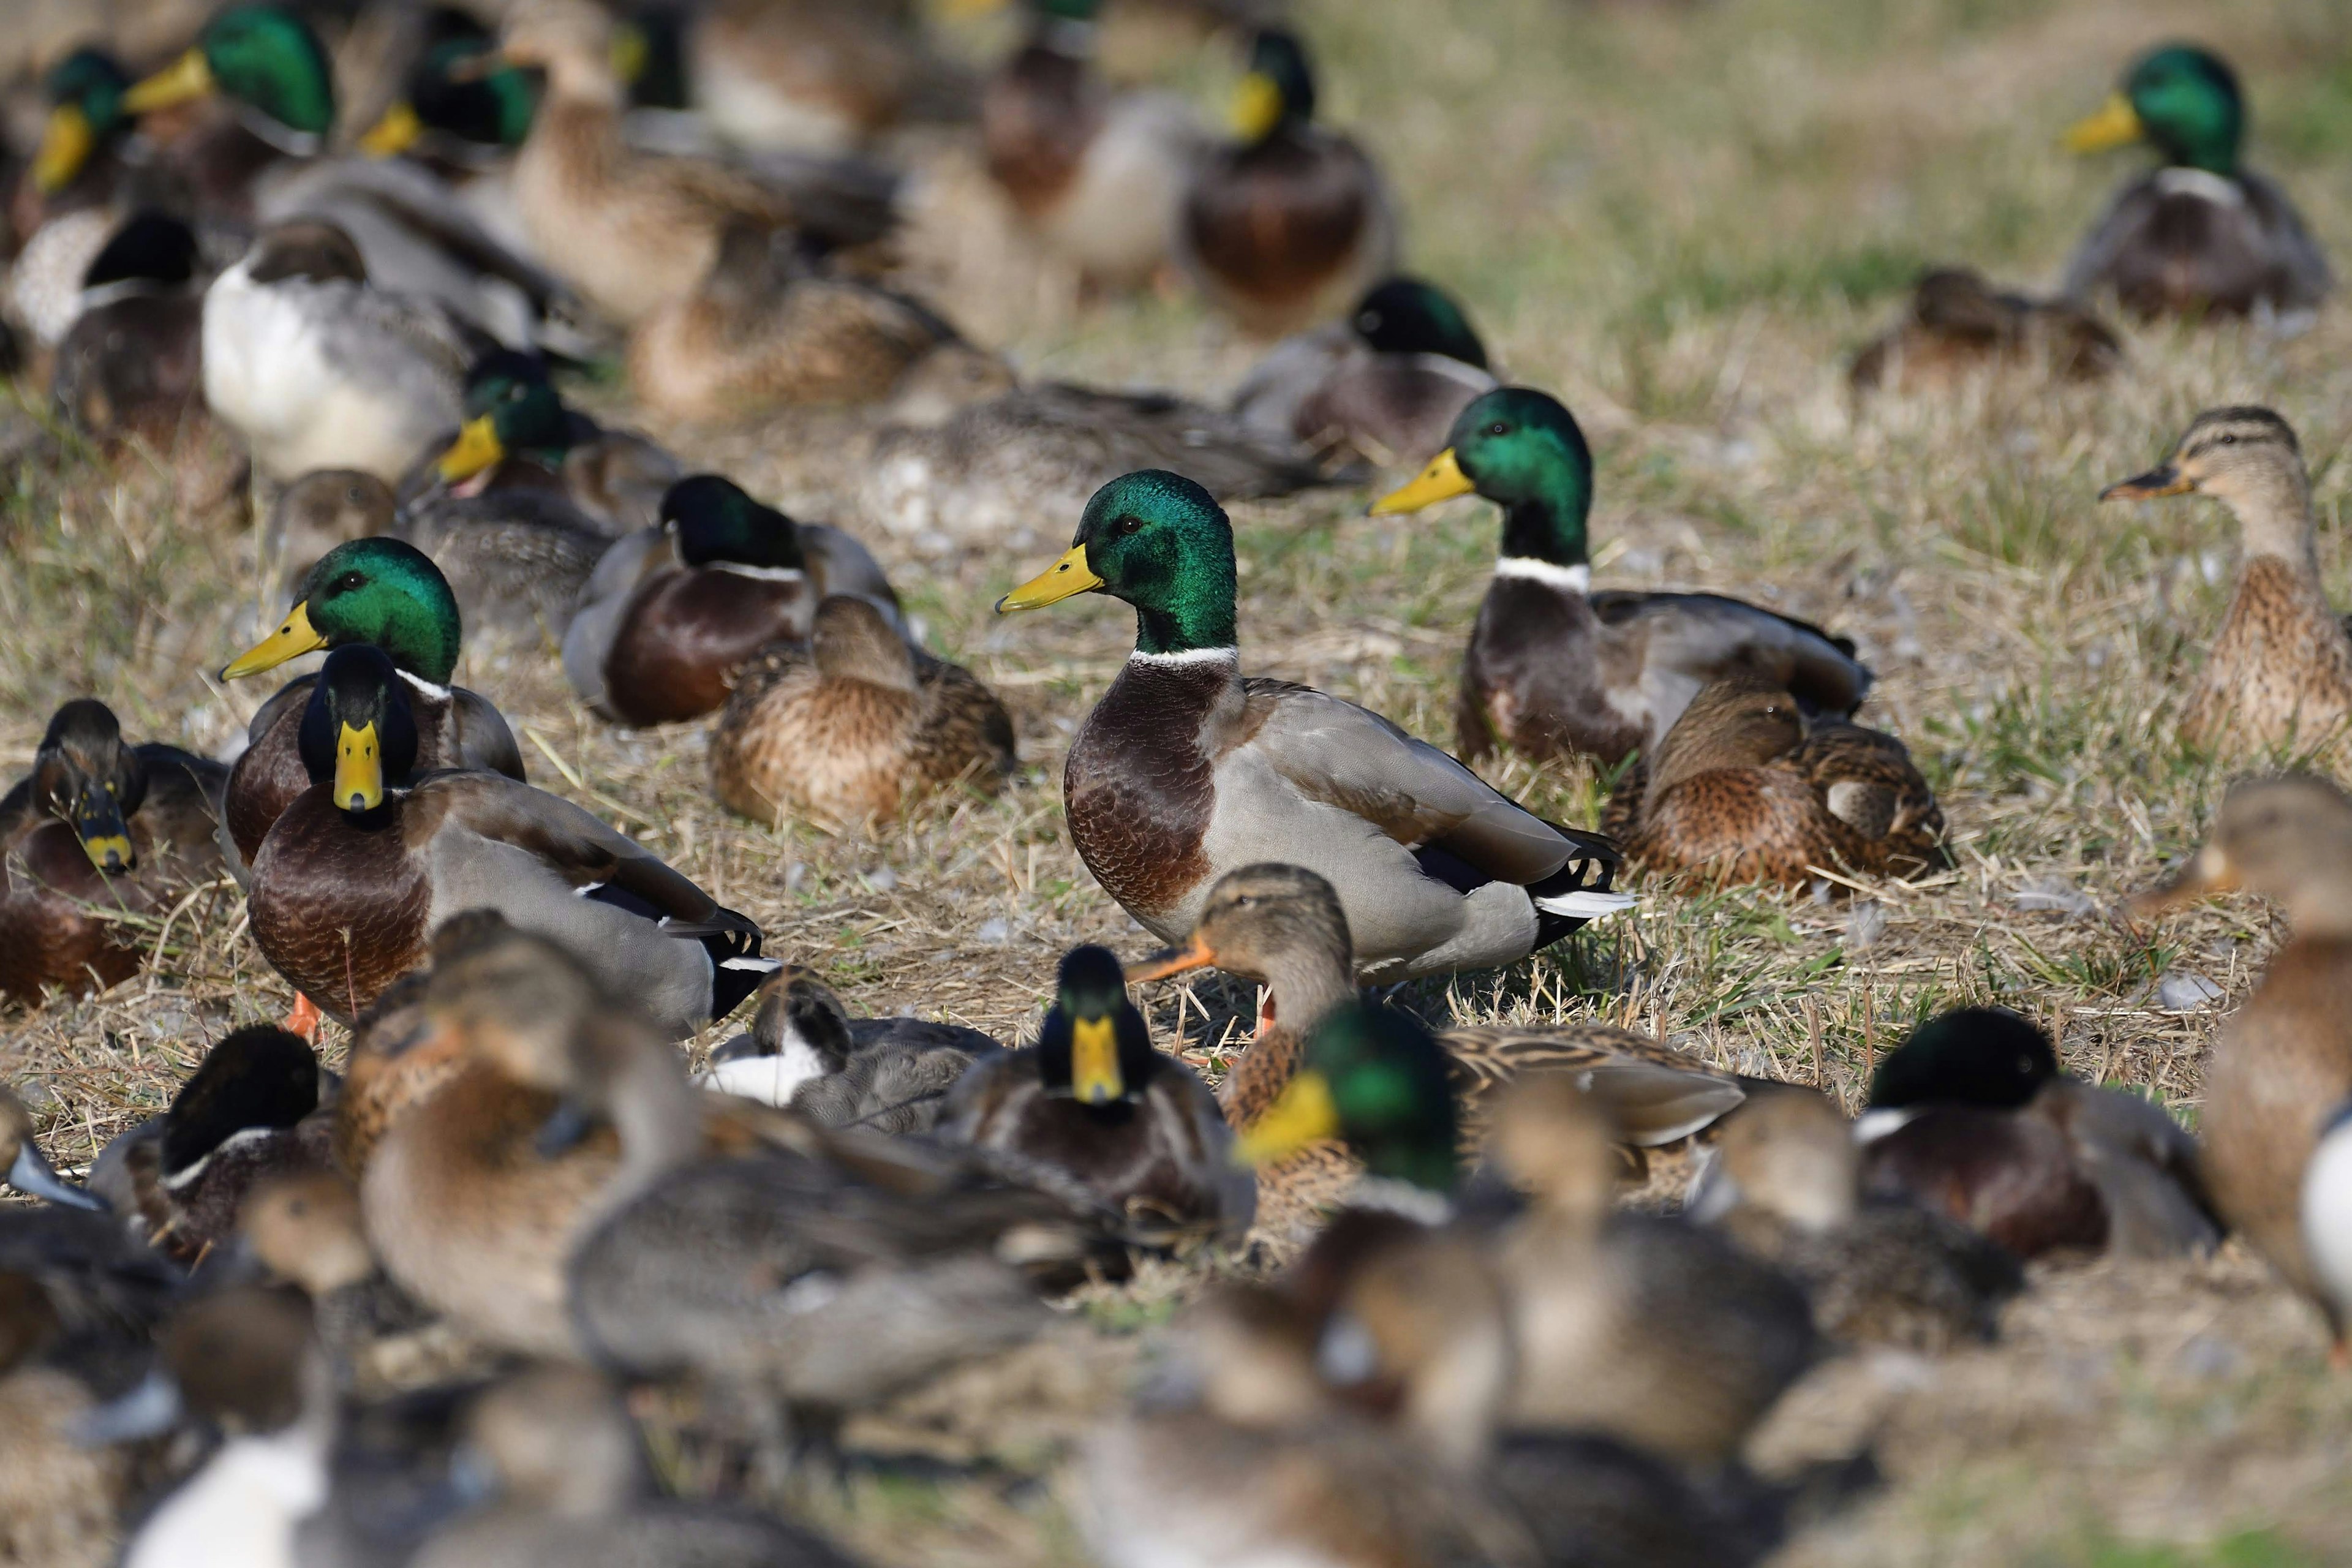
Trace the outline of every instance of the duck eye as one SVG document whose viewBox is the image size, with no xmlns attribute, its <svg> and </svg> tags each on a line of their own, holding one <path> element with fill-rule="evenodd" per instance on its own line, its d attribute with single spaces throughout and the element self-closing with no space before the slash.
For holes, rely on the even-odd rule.
<svg viewBox="0 0 2352 1568">
<path fill-rule="evenodd" d="M 1508 434 L 1508 427 L 1507 423 L 1502 421 L 1496 421 L 1488 426 L 1486 433 L 1492 437 L 1501 437 Z"/>
<path fill-rule="evenodd" d="M 336 581 L 332 586 L 335 593 L 355 592 L 363 586 L 365 580 L 362 574 L 354 572 L 346 574 Z"/>
<path fill-rule="evenodd" d="M 1129 515 L 1121 518 L 1117 525 L 1118 533 L 1124 536 L 1131 536 L 1140 531 L 1144 525 L 1142 521 L 1139 517 Z"/>
</svg>

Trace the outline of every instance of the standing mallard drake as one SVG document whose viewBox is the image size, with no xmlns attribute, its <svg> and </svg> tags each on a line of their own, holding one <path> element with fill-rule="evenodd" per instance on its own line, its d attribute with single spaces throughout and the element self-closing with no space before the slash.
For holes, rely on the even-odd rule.
<svg viewBox="0 0 2352 1568">
<path fill-rule="evenodd" d="M 962 784 L 992 795 L 1018 765 L 1012 722 L 998 699 L 965 668 L 916 650 L 882 610 L 867 599 L 835 594 L 819 604 L 805 644 L 777 641 L 754 653 L 733 675 L 731 690 L 710 738 L 710 761 L 715 791 L 730 810 L 755 821 L 774 822 L 797 811 L 839 824 L 867 823 L 894 816 L 907 804 Z"/>
<path fill-rule="evenodd" d="M 751 656 L 771 643 L 806 641 L 819 604 L 836 593 L 865 598 L 898 623 L 898 603 L 878 564 L 855 538 L 824 524 L 803 524 L 753 500 L 721 476 L 705 474 L 677 480 L 661 500 L 658 523 L 614 544 L 599 563 L 563 639 L 563 668 L 583 702 L 625 724 L 642 726 L 700 717 L 726 704 L 735 674 Z"/>
<path fill-rule="evenodd" d="M 2193 492 L 2210 495 L 2226 505 L 2239 525 L 2242 563 L 2229 610 L 2182 708 L 2179 731 L 2186 742 L 2210 751 L 2311 751 L 2338 744 L 2352 721 L 2352 636 L 2328 603 L 2320 579 L 2309 479 L 2294 430 L 2268 408 L 2240 406 L 2207 410 L 2195 419 L 2160 468 L 2106 487 L 2100 500 L 2139 500 Z"/>
<path fill-rule="evenodd" d="M 1127 1219 L 1131 1234 L 1159 1241 L 1193 1236 L 1236 1243 L 1248 1232 L 1255 1211 L 1255 1184 L 1232 1158 L 1232 1134 L 1213 1094 L 1187 1066 L 1153 1047 L 1146 1022 L 1129 1000 L 1118 959 L 1101 947 L 1081 946 L 1064 956 L 1057 976 L 1056 994 L 1035 1047 L 977 1062 L 952 1091 L 940 1135 L 1017 1163 L 1032 1162 L 1064 1172 Z"/>
<path fill-rule="evenodd" d="M 2153 51 L 2135 66 L 2103 110 L 2072 128 L 2067 143 L 2078 153 L 2091 153 L 2146 141 L 2161 153 L 2163 166 L 2125 186 L 2069 261 L 2062 292 L 2077 300 L 2108 289 L 2135 314 L 2308 315 L 2333 288 L 2329 265 L 2292 203 L 2276 184 L 2241 163 L 2245 112 L 2238 80 L 2228 64 L 2201 48 L 2174 46 Z"/>
<path fill-rule="evenodd" d="M 331 652 L 300 720 L 299 751 L 313 784 L 275 821 L 254 860 L 249 899 L 254 938 L 274 967 L 327 1014 L 348 1023 L 399 978 L 425 963 L 428 933 L 456 912 L 481 907 L 568 946 L 612 979 L 673 1037 L 683 1037 L 733 1009 L 773 964 L 759 958 L 760 931 L 643 848 L 572 804 L 494 773 L 448 770 L 416 776 L 419 735 L 405 682 L 383 651 L 362 643 Z"/>
<path fill-rule="evenodd" d="M 1808 713 L 1851 715 L 1874 679 L 1847 639 L 1738 600 L 1709 594 L 1591 591 L 1587 529 L 1593 496 L 1592 456 L 1575 420 L 1557 400 L 1534 389 L 1506 386 L 1464 407 L 1443 450 L 1412 482 L 1375 502 L 1372 515 L 1404 513 L 1472 491 L 1503 507 L 1505 524 L 1501 552 L 1465 658 L 1457 713 L 1457 748 L 1475 762 L 1501 742 L 1531 757 L 1582 753 L 1611 768 L 1675 723 L 1698 689 L 1733 668 L 1747 668 L 1786 686 Z"/>
<path fill-rule="evenodd" d="M 1028 0 L 1033 21 L 1025 43 L 991 74 L 981 104 L 982 134 L 989 172 L 1045 250 L 1073 266 L 1085 284 L 1115 288 L 1139 286 L 1170 259 L 1181 201 L 1210 143 L 1190 104 L 1165 91 L 1113 89 L 1094 64 L 1098 0 Z"/>
<path fill-rule="evenodd" d="M 2111 330 L 2085 307 L 2067 300 L 2045 300 L 1994 289 L 1975 270 L 1940 267 L 1921 277 L 1905 321 L 1864 348 L 1851 365 L 1848 380 L 1857 392 L 1946 390 L 1978 370 L 2043 370 L 2059 380 L 2082 383 L 2107 375 L 2122 363 L 2122 347 Z"/>
<path fill-rule="evenodd" d="M 1275 347 L 1234 395 L 1231 410 L 1252 426 L 1285 434 L 1326 457 L 1355 454 L 1381 468 L 1442 446 L 1465 405 L 1496 386 L 1484 345 L 1457 302 L 1426 280 L 1401 276 L 1383 280 L 1363 296 L 1347 320 L 1296 335 Z"/>
<path fill-rule="evenodd" d="M 109 911 L 145 914 L 166 909 L 191 884 L 211 879 L 222 868 L 218 835 L 227 770 L 164 743 L 125 745 L 116 715 L 101 702 L 86 699 L 65 703 L 53 717 L 37 749 L 32 772 L 0 798 L 0 995 L 35 1004 L 50 987 L 75 992 L 113 985 L 138 971 L 145 951 L 137 935 L 106 918 Z"/>
<path fill-rule="evenodd" d="M 222 679 L 266 672 L 308 652 L 364 643 L 382 648 L 409 689 L 409 706 L 418 730 L 418 767 L 486 769 L 521 781 L 524 768 L 514 736 L 494 705 L 475 692 L 448 684 L 459 652 L 461 620 L 455 595 L 436 565 L 415 547 L 394 539 L 366 538 L 336 548 L 320 559 L 304 579 L 280 628 L 223 668 Z M 248 864 L 277 817 L 311 782 L 300 754 L 299 739 L 312 677 L 300 677 L 283 687 L 253 715 L 247 746 L 229 774 L 224 810 L 229 833 Z"/>
<path fill-rule="evenodd" d="M 436 447 L 400 481 L 399 495 L 412 505 L 438 486 L 467 495 L 507 489 L 534 489 L 560 495 L 579 511 L 590 526 L 614 537 L 654 524 L 665 492 L 685 474 L 677 458 L 636 431 L 607 427 L 565 404 L 541 358 L 502 349 L 476 359 L 466 373 L 463 423 L 446 443 Z"/>
<path fill-rule="evenodd" d="M 1726 882 L 1762 881 L 1803 888 L 1824 869 L 1915 879 L 1946 864 L 1943 815 L 1900 741 L 1832 716 L 1807 720 L 1788 689 L 1753 675 L 1731 673 L 1701 689 L 1644 762 L 1626 770 L 1604 816 L 1604 828 L 1620 837 L 1631 860 L 1655 873 L 1692 873 Z"/>
<path fill-rule="evenodd" d="M 1271 860 L 1304 866 L 1330 880 L 1347 911 L 1360 973 L 1381 980 L 1507 964 L 1633 900 L 1606 890 L 1619 857 L 1608 839 L 1551 826 L 1503 797 L 1461 763 L 1365 709 L 1297 684 L 1241 676 L 1236 642 L 1236 565 L 1230 521 L 1206 489 L 1176 473 L 1148 469 L 1108 483 L 1088 501 L 1071 549 L 1053 566 L 998 602 L 1000 614 L 1039 607 L 1096 590 L 1134 605 L 1139 628 L 1136 649 L 1076 738 L 1066 765 L 1065 795 L 1072 839 L 1090 871 L 1118 903 L 1165 942 L 1195 926 L 1217 877 L 1236 867 Z"/>
<path fill-rule="evenodd" d="M 1257 33 L 1234 112 L 1238 141 L 1207 157 L 1186 192 L 1179 225 L 1178 258 L 1211 300 L 1253 331 L 1270 336 L 1332 314 L 1394 268 L 1397 237 L 1392 199 L 1375 164 L 1355 142 L 1315 124 L 1316 89 L 1305 47 L 1296 35 L 1278 27 Z"/>
</svg>

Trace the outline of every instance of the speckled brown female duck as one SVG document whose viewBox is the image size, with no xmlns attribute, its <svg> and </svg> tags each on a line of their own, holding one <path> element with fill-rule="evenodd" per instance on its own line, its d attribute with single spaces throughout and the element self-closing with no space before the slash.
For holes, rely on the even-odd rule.
<svg viewBox="0 0 2352 1568">
<path fill-rule="evenodd" d="M 1861 351 L 1848 372 L 1855 391 L 1912 392 L 1947 390 L 1979 372 L 2044 370 L 2057 380 L 2084 383 L 2109 374 L 2123 362 L 2123 349 L 2111 330 L 2086 308 L 2063 300 L 2042 300 L 1992 289 L 1979 274 L 1963 268 L 1940 268 L 1925 274 L 1916 288 L 1906 320 Z"/>
<path fill-rule="evenodd" d="M 1457 705 L 1457 750 L 1475 762 L 1501 742 L 1531 757 L 1585 754 L 1611 768 L 1669 729 L 1702 686 L 1733 669 L 1750 669 L 1786 686 L 1808 712 L 1850 716 L 1873 682 L 1849 640 L 1744 602 L 1709 594 L 1591 590 L 1586 531 L 1593 496 L 1592 456 L 1574 418 L 1556 399 L 1533 389 L 1505 386 L 1464 407 L 1444 449 L 1415 480 L 1373 505 L 1373 515 L 1410 512 L 1473 491 L 1504 509 L 1502 550 L 1466 652 Z"/>
<path fill-rule="evenodd" d="M 2212 752 L 2281 750 L 2306 752 L 2338 743 L 2352 722 L 2352 637 L 2327 602 L 2320 578 L 2309 479 L 2294 433 L 2279 416 L 2265 407 L 2234 406 L 2208 410 L 2196 418 L 2158 468 L 2107 487 L 2101 500 L 2139 500 L 2188 493 L 2209 494 L 2225 504 L 2239 524 L 2243 559 L 2229 610 L 2182 708 L 2179 734 L 2190 743 Z"/>
<path fill-rule="evenodd" d="M 193 884 L 216 876 L 224 860 L 218 839 L 227 770 L 164 743 L 125 745 L 116 716 L 100 702 L 85 699 L 68 703 L 55 714 L 37 750 L 32 773 L 0 797 L 0 996 L 35 1003 L 47 988 L 78 992 L 111 986 L 137 972 L 144 950 L 133 933 L 107 917 L 109 910 L 144 914 L 165 907 Z"/>
<path fill-rule="evenodd" d="M 908 804 L 960 784 L 993 795 L 1017 764 L 1012 721 L 992 692 L 963 668 L 911 648 L 898 627 L 869 600 L 836 594 L 819 605 L 807 644 L 774 643 L 754 654 L 735 675 L 732 690 L 710 737 L 710 765 L 718 797 L 738 815 L 771 824 L 796 812 L 840 825 L 890 818 Z"/>
<path fill-rule="evenodd" d="M 1801 888 L 1829 868 L 1872 876 L 1916 877 L 1945 865 L 1942 812 L 1900 742 L 1889 735 L 1830 717 L 1807 722 L 1790 693 L 1765 679 L 1735 673 L 1702 689 L 1654 750 L 1654 764 L 1628 769 L 1604 816 L 1604 826 L 1621 837 L 1631 858 L 1649 871 L 1693 874 L 1727 882 L 1765 881 Z"/>
</svg>

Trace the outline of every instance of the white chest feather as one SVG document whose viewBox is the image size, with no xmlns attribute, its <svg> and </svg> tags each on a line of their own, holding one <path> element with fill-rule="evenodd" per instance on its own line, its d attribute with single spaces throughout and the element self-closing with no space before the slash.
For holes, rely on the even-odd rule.
<svg viewBox="0 0 2352 1568">
<path fill-rule="evenodd" d="M 324 1506 L 328 1491 L 324 1458 L 318 1436 L 299 1426 L 271 1436 L 234 1438 L 152 1515 L 125 1554 L 125 1568 L 294 1568 L 293 1535 L 298 1523 Z"/>
</svg>

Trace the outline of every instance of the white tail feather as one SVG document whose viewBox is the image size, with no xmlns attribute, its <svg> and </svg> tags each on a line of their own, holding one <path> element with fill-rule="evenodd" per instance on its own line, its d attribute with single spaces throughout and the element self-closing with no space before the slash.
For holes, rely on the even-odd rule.
<svg viewBox="0 0 2352 1568">
<path fill-rule="evenodd" d="M 1637 900 L 1630 894 L 1589 890 L 1573 890 L 1552 895 L 1535 897 L 1533 900 L 1538 910 L 1564 916 L 1599 919 L 1633 907 Z"/>
</svg>

